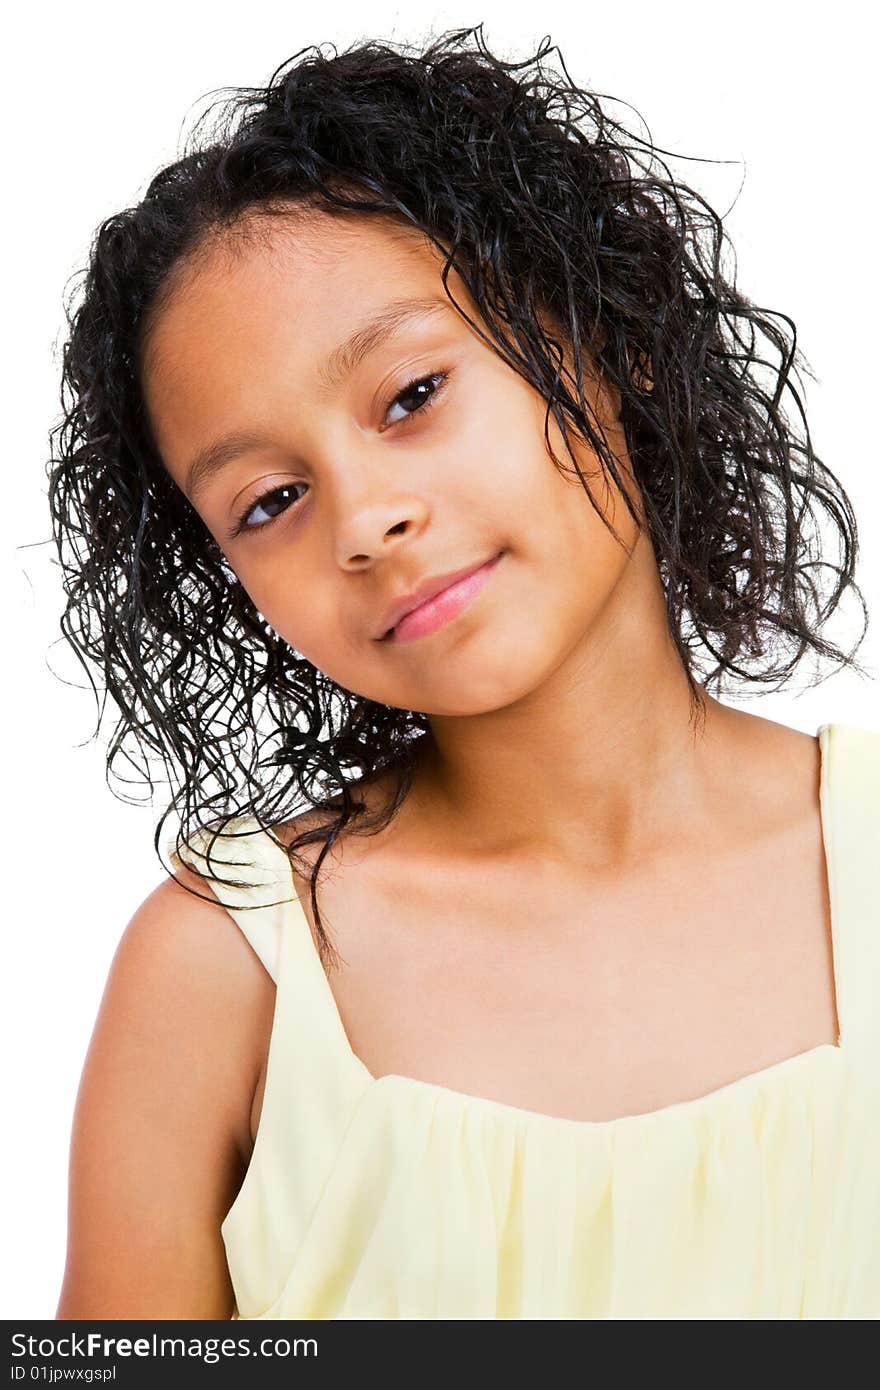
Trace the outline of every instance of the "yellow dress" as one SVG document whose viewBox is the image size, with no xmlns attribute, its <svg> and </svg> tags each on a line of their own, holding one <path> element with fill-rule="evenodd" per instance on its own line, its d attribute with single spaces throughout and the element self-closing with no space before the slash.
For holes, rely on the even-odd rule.
<svg viewBox="0 0 880 1390">
<path fill-rule="evenodd" d="M 277 984 L 262 1112 L 249 1170 L 221 1226 L 239 1319 L 873 1319 L 880 1316 L 880 733 L 837 723 L 820 726 L 822 827 L 829 881 L 839 1037 L 698 1097 L 653 1111 L 597 1122 L 553 1117 L 399 1075 L 372 1076 L 352 1051 L 282 851 L 250 817 L 231 820 L 210 854 L 214 874 L 236 880 L 232 886 L 212 885 Z"/>
</svg>

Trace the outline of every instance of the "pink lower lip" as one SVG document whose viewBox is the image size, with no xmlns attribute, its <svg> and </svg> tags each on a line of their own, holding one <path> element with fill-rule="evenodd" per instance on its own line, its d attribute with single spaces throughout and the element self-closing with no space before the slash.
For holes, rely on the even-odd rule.
<svg viewBox="0 0 880 1390">
<path fill-rule="evenodd" d="M 385 640 L 389 642 L 407 641 L 430 634 L 462 611 L 483 588 L 502 555 L 498 554 L 483 565 L 449 586 L 431 599 L 424 602 L 401 619 Z"/>
</svg>

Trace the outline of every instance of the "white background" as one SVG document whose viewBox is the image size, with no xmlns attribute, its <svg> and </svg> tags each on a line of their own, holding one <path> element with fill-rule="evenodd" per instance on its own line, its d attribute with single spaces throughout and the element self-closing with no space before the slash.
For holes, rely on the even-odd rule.
<svg viewBox="0 0 880 1390">
<path fill-rule="evenodd" d="M 421 42 L 432 32 L 484 22 L 485 39 L 501 57 L 526 58 L 549 32 L 575 81 L 634 104 L 660 147 L 733 162 L 676 166 L 723 213 L 736 250 L 739 286 L 758 303 L 790 314 L 819 384 L 805 383 L 808 418 L 818 454 L 841 479 L 856 508 L 863 551 L 858 578 L 871 611 L 880 607 L 880 521 L 874 341 L 877 314 L 875 202 L 876 90 L 868 7 L 846 2 L 810 10 L 796 4 L 585 4 L 500 2 L 400 9 L 376 3 L 323 3 L 319 23 L 291 3 L 80 4 L 33 7 L 9 38 L 4 73 L 4 445 L 3 474 L 6 784 L 3 1043 L 6 1135 L 2 1148 L 4 1250 L 0 1304 L 3 1317 L 53 1317 L 63 1271 L 69 1131 L 79 1074 L 113 950 L 129 917 L 163 875 L 151 842 L 159 807 L 126 805 L 107 790 L 103 769 L 104 734 L 94 742 L 95 704 L 80 667 L 57 639 L 62 594 L 50 543 L 44 467 L 49 427 L 57 417 L 63 293 L 68 279 L 84 264 L 90 238 L 100 219 L 138 199 L 155 170 L 170 159 L 212 88 L 263 84 L 278 64 L 306 45 L 332 40 L 340 49 L 365 38 Z M 880 623 L 875 619 L 859 654 L 875 681 L 837 675 L 810 693 L 737 698 L 737 704 L 810 733 L 835 720 L 880 730 Z M 844 645 L 852 627 L 844 620 L 830 634 Z"/>
</svg>

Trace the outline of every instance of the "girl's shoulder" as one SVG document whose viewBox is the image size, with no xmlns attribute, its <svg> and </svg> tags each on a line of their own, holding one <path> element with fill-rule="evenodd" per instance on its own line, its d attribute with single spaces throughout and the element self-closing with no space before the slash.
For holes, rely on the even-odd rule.
<svg viewBox="0 0 880 1390">
<path fill-rule="evenodd" d="M 112 960 L 82 1070 L 71 1135 L 68 1251 L 59 1317 L 156 1316 L 228 1317 L 233 1300 L 218 1235 L 219 1223 L 236 1194 L 252 1150 L 250 1114 L 269 1029 L 274 991 L 267 975 L 222 906 L 207 893 L 200 877 L 184 868 L 159 883 L 137 907 L 122 932 Z"/>
<path fill-rule="evenodd" d="M 204 1058 L 216 1052 L 216 1037 L 225 1037 L 217 1083 L 237 1149 L 245 1162 L 251 1149 L 250 1112 L 271 1029 L 275 997 L 275 985 L 246 938 L 201 875 L 181 864 L 144 899 L 127 925 L 116 954 L 113 968 L 137 975 L 145 1008 L 160 1016 L 165 998 L 174 993 L 182 1005 L 178 1022 L 183 1066 L 187 1057 Z"/>
</svg>

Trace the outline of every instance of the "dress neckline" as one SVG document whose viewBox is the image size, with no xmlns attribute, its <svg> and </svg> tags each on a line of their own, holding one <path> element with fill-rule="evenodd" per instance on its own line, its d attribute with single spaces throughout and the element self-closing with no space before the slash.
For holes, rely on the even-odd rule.
<svg viewBox="0 0 880 1390">
<path fill-rule="evenodd" d="M 822 724 L 817 731 L 820 760 L 820 816 L 831 924 L 832 968 L 838 1029 L 837 1043 L 821 1043 L 742 1076 L 702 1094 L 645 1111 L 595 1120 L 554 1115 L 397 1073 L 374 1075 L 354 1051 L 319 955 L 306 915 L 294 883 L 291 905 L 307 938 L 306 961 L 315 975 L 315 986 L 324 1001 L 343 1062 L 358 1073 L 361 1082 L 374 1091 L 390 1089 L 447 1098 L 476 1111 L 484 1111 L 515 1124 L 532 1124 L 593 1133 L 611 1132 L 616 1128 L 700 1112 L 785 1075 L 821 1065 L 825 1059 L 839 1067 L 846 1060 L 845 1024 L 841 1011 L 841 908 L 836 886 L 837 865 L 832 826 L 831 789 L 832 778 L 831 735 L 833 724 Z"/>
</svg>

